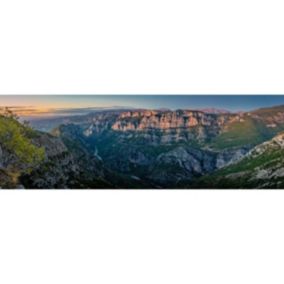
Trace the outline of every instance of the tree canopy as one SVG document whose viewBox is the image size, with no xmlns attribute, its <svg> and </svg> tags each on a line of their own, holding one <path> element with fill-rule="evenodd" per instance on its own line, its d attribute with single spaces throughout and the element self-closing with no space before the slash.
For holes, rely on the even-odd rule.
<svg viewBox="0 0 284 284">
<path fill-rule="evenodd" d="M 0 114 L 0 145 L 8 151 L 16 156 L 18 161 L 16 162 L 25 164 L 27 170 L 44 160 L 45 154 L 44 148 L 35 146 L 32 142 L 32 138 L 35 132 L 32 128 L 25 124 L 21 124 L 18 119 L 16 115 L 9 111 Z"/>
</svg>

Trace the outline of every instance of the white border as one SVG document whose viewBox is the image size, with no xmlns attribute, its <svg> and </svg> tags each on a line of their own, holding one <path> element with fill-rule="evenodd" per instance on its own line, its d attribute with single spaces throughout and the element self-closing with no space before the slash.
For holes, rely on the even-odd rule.
<svg viewBox="0 0 284 284">
<path fill-rule="evenodd" d="M 283 1 L 231 0 L 143 0 L 104 0 L 48 0 L 1 0 L 0 5 L 0 94 L 284 94 L 283 68 L 284 64 Z M 241 284 L 283 283 L 284 236 L 282 227 L 284 211 L 282 191 L 123 191 L 43 192 L 1 191 L 0 199 L 0 283 L 10 284 L 67 283 L 121 283 L 125 284 L 142 283 L 195 283 Z"/>
</svg>

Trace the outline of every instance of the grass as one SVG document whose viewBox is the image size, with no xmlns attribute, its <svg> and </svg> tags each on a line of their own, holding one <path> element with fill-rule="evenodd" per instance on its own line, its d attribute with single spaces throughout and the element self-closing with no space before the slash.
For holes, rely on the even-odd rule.
<svg viewBox="0 0 284 284">
<path fill-rule="evenodd" d="M 228 125 L 228 128 L 222 133 L 216 137 L 211 140 L 210 145 L 213 149 L 220 150 L 228 148 L 232 148 L 246 146 L 248 145 L 253 146 L 263 142 L 273 137 L 276 133 L 282 129 L 281 127 L 273 129 L 274 128 L 269 128 L 262 122 L 258 120 L 252 118 L 248 116 L 245 116 L 243 122 L 234 122 Z"/>
<path fill-rule="evenodd" d="M 193 181 L 193 187 L 200 188 L 257 188 L 261 187 L 264 182 L 263 180 L 252 179 L 260 169 L 266 169 L 277 168 L 278 165 L 284 164 L 284 152 L 282 149 L 274 150 L 267 151 L 260 155 L 256 157 L 251 157 L 245 158 L 239 162 L 217 171 L 209 175 L 204 176 Z M 276 187 L 276 179 L 267 180 L 271 183 L 271 187 Z M 278 178 L 277 182 L 284 183 L 283 178 Z M 235 174 L 235 177 L 230 176 L 231 174 Z"/>
</svg>

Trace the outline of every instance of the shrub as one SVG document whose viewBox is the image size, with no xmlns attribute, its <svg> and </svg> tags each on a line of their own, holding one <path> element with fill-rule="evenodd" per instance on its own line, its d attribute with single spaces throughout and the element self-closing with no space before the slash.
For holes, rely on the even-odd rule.
<svg viewBox="0 0 284 284">
<path fill-rule="evenodd" d="M 27 171 L 32 167 L 40 163 L 44 159 L 45 155 L 44 148 L 38 147 L 32 144 L 31 138 L 34 131 L 29 126 L 21 124 L 18 119 L 11 113 L 0 115 L 0 145 L 12 154 L 16 156 L 18 163 L 23 163 Z M 10 165 L 14 167 L 18 165 Z"/>
</svg>

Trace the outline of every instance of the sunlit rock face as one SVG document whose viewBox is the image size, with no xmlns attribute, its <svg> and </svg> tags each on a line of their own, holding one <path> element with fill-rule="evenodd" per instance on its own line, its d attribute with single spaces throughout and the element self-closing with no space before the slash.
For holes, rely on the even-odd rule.
<svg viewBox="0 0 284 284">
<path fill-rule="evenodd" d="M 250 149 L 241 147 L 230 150 L 211 150 L 210 141 L 226 130 L 228 124 L 241 121 L 242 116 L 238 114 L 223 113 L 219 114 L 188 110 L 167 111 L 161 110 L 136 110 L 134 111 L 124 111 L 117 113 L 111 112 L 99 114 L 95 114 L 89 119 L 76 124 L 61 126 L 59 136 L 74 141 L 81 141 L 89 154 L 98 157 L 105 167 L 113 171 L 130 177 L 134 176 L 148 185 L 154 187 L 176 186 L 181 181 L 188 181 L 192 179 L 214 171 L 240 159 Z"/>
<path fill-rule="evenodd" d="M 181 110 L 175 111 L 141 111 L 137 112 L 135 111 L 131 112 L 131 111 L 123 113 L 117 118 L 116 122 L 112 125 L 112 129 L 115 130 L 125 131 L 130 130 L 137 130 L 158 129 L 162 130 L 180 128 L 190 128 L 198 126 L 206 127 L 207 126 L 216 127 L 221 126 L 228 121 L 232 116 L 228 114 L 220 115 L 217 117 L 213 114 L 204 113 L 199 111 Z"/>
<path fill-rule="evenodd" d="M 60 124 L 51 134 L 43 133 L 38 133 L 32 141 L 35 145 L 45 149 L 45 158 L 44 163 L 20 179 L 22 185 L 26 187 L 43 188 L 96 188 L 100 187 L 139 188 L 178 188 L 195 186 L 204 187 L 208 183 L 192 184 L 196 180 L 229 168 L 229 172 L 221 172 L 220 177 L 226 177 L 239 183 L 246 174 L 252 187 L 263 179 L 262 186 L 278 185 L 284 174 L 283 166 L 284 136 L 281 132 L 284 128 L 284 106 L 282 111 L 276 110 L 253 111 L 248 113 L 230 113 L 213 111 L 183 110 L 127 110 L 98 112 L 83 116 L 68 119 L 65 123 Z M 7 172 L 1 169 L 6 167 L 14 157 L 3 148 L 0 143 L 0 176 L 5 180 Z M 267 181 L 270 175 L 276 178 L 276 182 Z M 212 187 L 215 180 L 214 176 L 207 185 Z M 241 166 L 248 162 L 244 171 Z M 262 155 L 268 158 L 263 159 Z"/>
<path fill-rule="evenodd" d="M 139 111 L 110 112 L 93 115 L 92 119 L 86 123 L 79 124 L 84 128 L 84 135 L 87 137 L 107 131 L 111 130 L 120 133 L 125 132 L 125 135 L 121 135 L 121 138 L 139 138 L 148 143 L 169 143 L 196 140 L 205 140 L 220 133 L 225 128 L 228 123 L 239 120 L 240 116 L 227 113 L 225 114 L 212 114 L 199 111 L 185 110 L 168 111 L 154 110 L 137 110 Z"/>
</svg>

